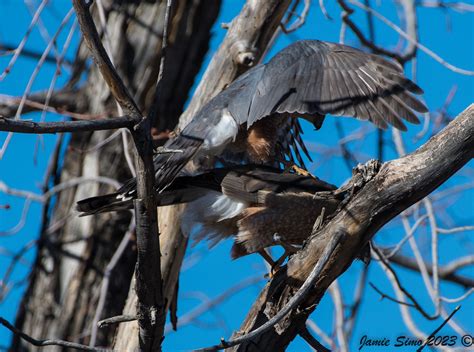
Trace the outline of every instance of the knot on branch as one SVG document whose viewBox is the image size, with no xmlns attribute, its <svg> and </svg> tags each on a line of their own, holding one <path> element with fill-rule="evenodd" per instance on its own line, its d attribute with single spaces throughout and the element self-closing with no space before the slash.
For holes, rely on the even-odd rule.
<svg viewBox="0 0 474 352">
<path fill-rule="evenodd" d="M 334 192 L 336 195 L 345 193 L 349 191 L 350 193 L 349 198 L 355 194 L 359 190 L 368 182 L 376 176 L 380 169 L 382 164 L 379 160 L 372 159 L 363 164 L 359 164 L 353 168 L 352 173 L 352 177 L 347 184 L 344 185 Z"/>
<path fill-rule="evenodd" d="M 235 63 L 238 65 L 246 67 L 252 67 L 256 62 L 256 57 L 257 49 L 253 46 L 246 40 L 239 40 L 234 43 L 230 48 L 231 54 Z"/>
<path fill-rule="evenodd" d="M 153 305 L 149 305 L 138 303 L 137 312 L 137 319 L 141 325 L 154 326 L 161 321 L 161 316 L 164 310 L 162 306 Z"/>
<path fill-rule="evenodd" d="M 371 159 L 363 165 L 359 163 L 352 171 L 353 177 L 361 177 L 362 182 L 366 183 L 367 182 L 371 180 L 377 174 L 380 169 L 381 165 L 380 161 L 373 159 Z"/>
</svg>

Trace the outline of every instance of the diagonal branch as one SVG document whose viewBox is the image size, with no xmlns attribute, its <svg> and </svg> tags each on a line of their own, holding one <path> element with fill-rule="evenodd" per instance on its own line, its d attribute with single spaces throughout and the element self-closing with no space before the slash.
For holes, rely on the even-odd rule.
<svg viewBox="0 0 474 352">
<path fill-rule="evenodd" d="M 109 88 L 112 94 L 116 100 L 124 110 L 128 114 L 132 116 L 141 116 L 140 110 L 134 101 L 129 91 L 126 87 L 113 65 L 101 41 L 89 10 L 89 5 L 83 0 L 74 0 L 73 4 L 85 42 L 90 51 L 93 58 Z"/>
<path fill-rule="evenodd" d="M 428 195 L 474 157 L 474 103 L 462 113 L 443 130 L 414 152 L 403 157 L 384 164 L 374 177 L 359 184 L 359 189 L 346 203 L 343 208 L 314 235 L 310 239 L 303 249 L 291 257 L 286 267 L 279 271 L 265 287 L 251 309 L 239 332 L 245 334 L 262 326 L 280 311 L 298 291 L 322 256 L 324 250 L 335 234 L 344 229 L 346 233 L 344 242 L 336 248 L 308 296 L 300 306 L 273 328 L 266 331 L 261 335 L 229 350 L 237 351 L 284 350 L 299 332 L 304 325 L 307 318 L 315 308 L 332 282 L 348 268 L 358 254 L 379 229 L 401 212 Z"/>
<path fill-rule="evenodd" d="M 314 284 L 319 277 L 330 257 L 334 252 L 336 247 L 344 240 L 344 233 L 342 229 L 334 235 L 326 247 L 321 257 L 300 289 L 280 311 L 263 325 L 245 335 L 235 338 L 229 341 L 222 340 L 220 344 L 206 348 L 199 349 L 196 351 L 215 351 L 252 341 L 252 340 L 271 328 L 285 317 L 291 310 L 296 308 L 299 303 L 303 301 L 308 293 L 313 287 Z"/>
</svg>

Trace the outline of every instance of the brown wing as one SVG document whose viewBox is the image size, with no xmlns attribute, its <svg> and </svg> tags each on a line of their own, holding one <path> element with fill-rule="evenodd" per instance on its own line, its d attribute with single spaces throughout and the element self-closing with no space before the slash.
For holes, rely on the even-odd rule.
<svg viewBox="0 0 474 352">
<path fill-rule="evenodd" d="M 313 194 L 317 192 L 334 190 L 336 187 L 321 180 L 310 176 L 305 176 L 283 172 L 280 170 L 267 167 L 257 166 L 241 166 L 234 168 L 225 175 L 221 182 L 222 193 L 232 198 L 250 203 L 258 204 L 262 201 L 259 192 L 264 191 L 275 193 L 295 192 L 296 193 L 305 192 Z"/>
</svg>

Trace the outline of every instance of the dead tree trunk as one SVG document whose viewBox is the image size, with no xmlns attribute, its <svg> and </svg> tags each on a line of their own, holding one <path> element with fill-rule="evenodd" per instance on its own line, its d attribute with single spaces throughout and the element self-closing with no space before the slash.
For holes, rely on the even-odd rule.
<svg viewBox="0 0 474 352">
<path fill-rule="evenodd" d="M 101 284 L 105 270 L 129 226 L 131 216 L 127 214 L 111 214 L 93 218 L 77 218 L 71 210 L 78 199 L 110 190 L 108 186 L 97 183 L 84 182 L 61 193 L 54 205 L 45 209 L 37 256 L 28 287 L 21 303 L 16 322 L 17 327 L 32 336 L 45 336 L 79 342 L 85 344 L 89 342 L 92 322 L 98 302 Z M 166 2 L 132 1 L 103 1 L 105 12 L 105 23 L 101 23 L 95 7 L 96 24 L 120 74 L 142 110 L 146 112 L 150 106 L 158 73 Z M 208 48 L 211 28 L 219 12 L 220 0 L 190 1 L 174 1 L 171 16 L 163 90 L 157 103 L 159 120 L 155 123 L 158 131 L 171 130 L 176 125 L 191 86 Z M 71 136 L 61 169 L 57 162 L 51 177 L 53 183 L 66 182 L 72 178 L 105 176 L 122 181 L 130 177 L 120 136 L 99 147 L 112 133 L 105 131 L 76 134 Z M 117 110 L 106 84 L 95 66 L 91 65 L 87 74 L 87 81 L 79 86 L 79 76 L 86 68 L 87 49 L 81 44 L 72 78 L 67 89 L 75 91 L 68 104 L 71 108 L 81 105 L 81 111 L 91 113 L 104 113 L 110 116 L 118 116 Z M 101 318 L 121 314 L 127 297 L 136 259 L 133 243 L 131 240 L 111 274 L 111 280 Z M 115 331 L 113 327 L 99 330 L 96 345 L 111 346 Z M 16 351 L 31 348 L 15 337 L 11 348 Z"/>
</svg>

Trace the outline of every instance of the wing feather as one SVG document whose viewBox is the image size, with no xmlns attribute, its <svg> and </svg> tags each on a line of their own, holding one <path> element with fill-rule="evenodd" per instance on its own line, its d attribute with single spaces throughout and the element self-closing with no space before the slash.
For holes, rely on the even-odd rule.
<svg viewBox="0 0 474 352">
<path fill-rule="evenodd" d="M 422 94 L 423 90 L 404 76 L 402 67 L 398 64 L 376 55 L 365 53 L 354 48 L 339 44 L 308 40 L 297 42 L 283 50 L 261 69 L 260 80 L 257 84 L 248 111 L 247 127 L 255 122 L 276 112 L 307 115 L 318 114 L 323 116 L 327 114 L 351 116 L 364 120 L 368 119 L 378 126 L 383 128 L 390 124 L 401 129 L 406 129 L 402 119 L 415 123 L 420 122 L 414 112 L 426 112 L 426 106 L 411 94 Z"/>
</svg>

